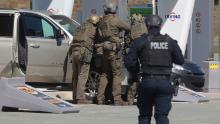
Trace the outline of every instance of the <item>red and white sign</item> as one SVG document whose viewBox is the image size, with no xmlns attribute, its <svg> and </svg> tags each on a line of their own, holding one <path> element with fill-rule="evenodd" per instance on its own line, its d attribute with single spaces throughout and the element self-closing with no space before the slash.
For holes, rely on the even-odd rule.
<svg viewBox="0 0 220 124">
<path fill-rule="evenodd" d="M 181 18 L 181 15 L 179 14 L 174 13 L 176 12 L 171 12 L 170 14 L 166 15 L 165 16 L 166 19 L 170 19 L 170 21 L 175 21 Z"/>
</svg>

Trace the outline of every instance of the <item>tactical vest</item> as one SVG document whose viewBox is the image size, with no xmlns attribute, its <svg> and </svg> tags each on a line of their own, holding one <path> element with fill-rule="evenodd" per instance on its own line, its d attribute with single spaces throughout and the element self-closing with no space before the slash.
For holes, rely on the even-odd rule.
<svg viewBox="0 0 220 124">
<path fill-rule="evenodd" d="M 132 23 L 131 26 L 131 35 L 132 39 L 135 39 L 141 36 L 142 34 L 147 33 L 147 29 L 145 23 L 142 21 L 136 21 Z"/>
<path fill-rule="evenodd" d="M 102 39 L 106 41 L 114 42 L 118 42 L 119 38 L 118 38 L 120 34 L 120 32 L 117 26 L 117 17 L 116 17 L 113 15 L 109 15 L 105 17 L 99 22 L 98 26 L 99 34 Z"/>
<path fill-rule="evenodd" d="M 100 32 L 100 36 L 103 38 L 108 38 L 112 36 L 112 33 L 110 27 L 111 27 L 109 22 L 106 20 L 104 20 L 100 22 L 98 27 Z"/>
<path fill-rule="evenodd" d="M 92 23 L 87 22 L 83 23 L 80 27 L 77 28 L 76 32 L 77 32 L 75 36 L 74 37 L 74 43 L 80 43 L 81 45 L 82 46 L 87 48 L 92 51 L 93 43 L 94 38 L 95 38 L 94 34 L 96 33 L 96 29 L 94 29 L 94 27 Z"/>
<path fill-rule="evenodd" d="M 82 41 L 83 40 L 83 36 L 86 30 L 86 27 L 89 25 L 86 23 L 84 23 L 76 29 L 76 35 L 74 37 L 75 40 L 78 41 Z"/>
<path fill-rule="evenodd" d="M 171 72 L 172 62 L 171 49 L 171 45 L 169 39 L 171 39 L 167 36 L 162 35 L 156 36 L 152 36 L 148 35 L 147 37 L 146 35 L 146 40 L 148 40 L 144 46 L 141 52 L 140 60 L 141 62 L 143 73 L 148 74 L 170 74 Z"/>
</svg>

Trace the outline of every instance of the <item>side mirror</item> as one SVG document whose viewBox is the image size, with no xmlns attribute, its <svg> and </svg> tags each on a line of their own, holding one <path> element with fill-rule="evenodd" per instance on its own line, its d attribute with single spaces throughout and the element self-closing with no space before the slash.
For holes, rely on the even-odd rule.
<svg viewBox="0 0 220 124">
<path fill-rule="evenodd" d="M 57 39 L 64 38 L 64 34 L 65 35 L 63 30 L 57 30 L 56 35 Z"/>
<path fill-rule="evenodd" d="M 64 35 L 65 35 L 63 30 L 57 30 L 56 34 L 57 42 L 57 46 L 61 46 L 62 42 L 63 37 L 64 39 Z"/>
</svg>

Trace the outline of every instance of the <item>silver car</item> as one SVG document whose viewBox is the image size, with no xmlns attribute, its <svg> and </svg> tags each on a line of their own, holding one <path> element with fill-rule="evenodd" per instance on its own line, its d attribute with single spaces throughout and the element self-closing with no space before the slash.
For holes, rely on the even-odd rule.
<svg viewBox="0 0 220 124">
<path fill-rule="evenodd" d="M 76 27 L 80 24 L 62 15 L 57 15 L 45 14 L 41 12 L 28 11 L 24 10 L 4 10 L 0 9 L 0 68 L 1 76 L 3 76 L 5 69 L 9 63 L 14 62 L 25 74 L 26 78 L 26 82 L 35 82 L 58 83 L 63 82 L 63 77 L 64 73 L 63 68 L 64 62 L 66 59 L 68 50 L 71 42 L 72 42 Z M 71 65 L 70 61 L 67 61 L 67 74 L 65 83 L 70 83 L 72 78 L 71 73 Z"/>
</svg>

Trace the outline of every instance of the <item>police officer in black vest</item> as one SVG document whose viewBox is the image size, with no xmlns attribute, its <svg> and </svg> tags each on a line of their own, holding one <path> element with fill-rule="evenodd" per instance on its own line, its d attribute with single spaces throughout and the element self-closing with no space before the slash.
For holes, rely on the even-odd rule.
<svg viewBox="0 0 220 124">
<path fill-rule="evenodd" d="M 160 28 L 162 23 L 162 19 L 157 15 L 153 15 L 146 18 L 145 21 L 147 27 L 149 31 L 149 34 L 144 34 L 139 38 L 135 39 L 135 41 L 132 45 L 129 52 L 125 58 L 125 65 L 129 72 L 137 72 L 138 67 L 135 65 L 140 65 L 142 76 L 142 80 L 138 92 L 138 98 L 137 105 L 139 109 L 139 124 L 150 124 L 152 115 L 152 111 L 154 107 L 154 116 L 157 124 L 169 124 L 168 114 L 171 109 L 172 89 L 170 79 L 172 64 L 174 63 L 180 65 L 184 63 L 184 58 L 180 49 L 176 41 L 171 38 L 167 35 L 160 34 Z M 141 62 L 138 64 L 136 63 Z"/>
</svg>

